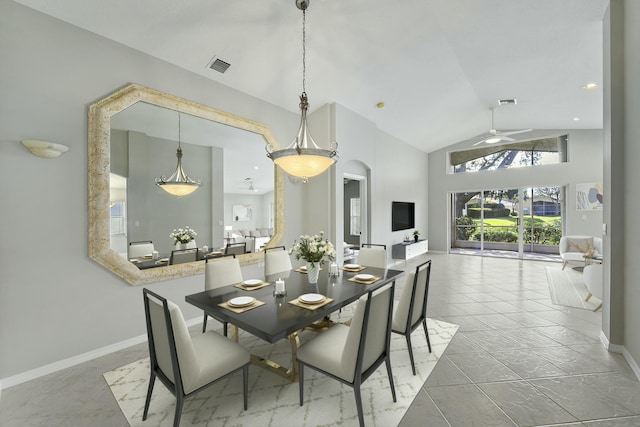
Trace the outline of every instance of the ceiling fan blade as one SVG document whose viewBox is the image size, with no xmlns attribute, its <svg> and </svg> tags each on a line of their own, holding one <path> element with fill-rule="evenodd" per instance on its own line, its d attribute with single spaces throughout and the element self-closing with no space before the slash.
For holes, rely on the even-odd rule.
<svg viewBox="0 0 640 427">
<path fill-rule="evenodd" d="M 529 132 L 533 130 L 531 129 L 524 129 L 522 130 L 518 130 L 505 132 L 501 132 L 500 135 L 503 136 L 507 136 L 512 135 Z"/>
<path fill-rule="evenodd" d="M 505 136 L 504 133 L 501 137 L 501 142 L 512 142 L 517 141 L 517 140 L 508 136 Z"/>
<path fill-rule="evenodd" d="M 476 146 L 483 143 L 483 141 L 484 143 L 486 139 L 481 139 L 481 140 L 473 144 L 472 146 Z"/>
</svg>

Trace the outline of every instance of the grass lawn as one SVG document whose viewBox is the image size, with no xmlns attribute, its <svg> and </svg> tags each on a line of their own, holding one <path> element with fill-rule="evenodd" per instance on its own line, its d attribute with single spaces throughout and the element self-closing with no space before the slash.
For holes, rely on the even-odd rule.
<svg viewBox="0 0 640 427">
<path fill-rule="evenodd" d="M 517 227 L 517 217 L 506 216 L 508 217 L 494 218 L 489 218 L 484 220 L 485 226 L 508 227 Z M 561 216 L 534 216 L 535 225 L 541 226 L 544 225 L 554 225 L 555 222 L 560 227 Z M 480 224 L 480 220 L 473 219 L 478 224 Z"/>
</svg>

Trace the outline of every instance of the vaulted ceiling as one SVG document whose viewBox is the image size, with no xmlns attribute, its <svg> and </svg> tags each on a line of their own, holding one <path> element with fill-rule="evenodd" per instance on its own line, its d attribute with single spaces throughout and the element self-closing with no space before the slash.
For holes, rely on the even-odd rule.
<svg viewBox="0 0 640 427">
<path fill-rule="evenodd" d="M 491 107 L 497 107 L 497 100 L 517 98 L 518 104 L 499 107 L 494 114 L 496 129 L 593 129 L 602 128 L 602 19 L 609 0 L 312 0 L 307 12 L 306 87 L 312 110 L 324 104 L 335 102 L 375 122 L 380 129 L 428 152 L 486 133 L 491 127 Z M 296 8 L 294 0 L 231 1 L 227 0 L 63 0 L 15 0 L 30 7 L 289 110 L 298 112 L 298 97 L 302 89 L 302 12 Z M 207 68 L 214 56 L 230 64 L 225 74 Z M 595 89 L 582 89 L 587 82 L 600 85 Z M 375 107 L 384 101 L 384 108 Z"/>
</svg>

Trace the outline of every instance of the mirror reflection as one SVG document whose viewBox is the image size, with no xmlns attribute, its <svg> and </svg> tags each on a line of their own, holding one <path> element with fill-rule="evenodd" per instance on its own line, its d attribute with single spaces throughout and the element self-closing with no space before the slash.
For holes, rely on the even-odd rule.
<svg viewBox="0 0 640 427">
<path fill-rule="evenodd" d="M 110 202 L 111 226 L 110 245 L 113 250 L 135 263 L 140 269 L 169 265 L 172 250 L 198 248 L 201 258 L 222 255 L 228 244 L 244 244 L 244 252 L 256 252 L 265 247 L 274 232 L 274 197 L 273 164 L 264 154 L 262 136 L 233 127 L 139 101 L 111 118 L 110 155 L 111 159 Z M 172 173 L 176 166 L 178 141 L 182 151 L 182 164 L 186 174 L 203 185 L 188 196 L 178 197 L 168 194 L 155 184 L 155 178 Z M 152 242 L 151 251 L 141 257 L 131 251 L 137 242 Z M 188 227 L 197 235 L 179 240 L 169 235 Z M 157 252 L 155 262 L 146 262 L 154 257 L 153 251 Z"/>
<path fill-rule="evenodd" d="M 234 243 L 242 266 L 263 260 L 262 248 L 278 244 L 284 232 L 283 200 L 284 186 L 283 175 L 265 155 L 264 144 L 279 146 L 268 126 L 188 100 L 138 85 L 131 84 L 97 101 L 89 107 L 89 159 L 88 163 L 89 233 L 89 257 L 131 284 L 144 284 L 204 273 L 204 258 L 214 257 L 226 250 L 229 243 Z M 156 185 L 156 178 L 171 175 L 176 168 L 178 145 L 183 152 L 182 165 L 188 176 L 203 183 L 194 193 L 177 198 Z"/>
</svg>

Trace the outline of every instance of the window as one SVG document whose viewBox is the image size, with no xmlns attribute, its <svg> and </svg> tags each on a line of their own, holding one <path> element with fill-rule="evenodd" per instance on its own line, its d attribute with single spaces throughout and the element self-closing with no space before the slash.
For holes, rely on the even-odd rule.
<svg viewBox="0 0 640 427">
<path fill-rule="evenodd" d="M 360 198 L 350 198 L 350 234 L 354 236 L 358 236 L 361 234 L 360 207 Z"/>
<path fill-rule="evenodd" d="M 555 137 L 497 145 L 489 145 L 485 144 L 471 149 L 449 153 L 450 173 L 466 173 L 483 171 L 525 167 L 566 162 L 567 144 L 567 135 Z"/>
<path fill-rule="evenodd" d="M 111 202 L 110 213 L 110 235 L 126 235 L 125 223 L 126 225 L 125 206 L 125 202 Z"/>
</svg>

